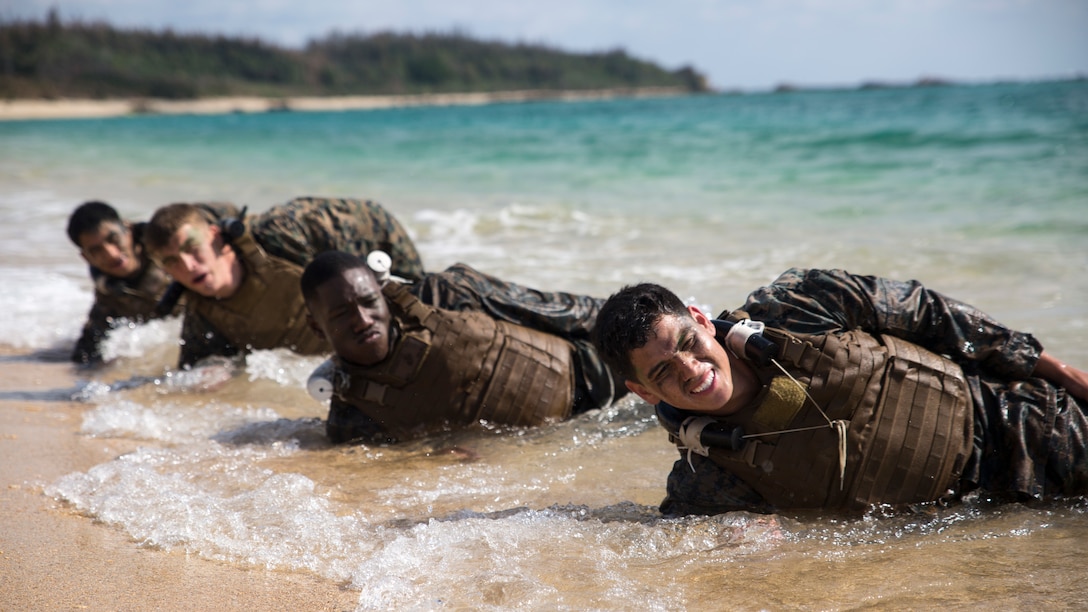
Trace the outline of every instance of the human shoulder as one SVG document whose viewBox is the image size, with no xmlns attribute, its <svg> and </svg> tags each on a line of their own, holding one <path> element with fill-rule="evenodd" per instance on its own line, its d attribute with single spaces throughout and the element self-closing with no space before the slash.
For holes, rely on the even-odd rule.
<svg viewBox="0 0 1088 612">
<path fill-rule="evenodd" d="M 848 327 L 849 312 L 866 302 L 853 276 L 844 270 L 832 269 L 820 269 L 792 268 L 785 271 L 771 283 L 755 290 L 748 297 L 743 308 L 752 318 L 777 328 L 800 333 L 815 333 L 831 331 Z"/>
</svg>

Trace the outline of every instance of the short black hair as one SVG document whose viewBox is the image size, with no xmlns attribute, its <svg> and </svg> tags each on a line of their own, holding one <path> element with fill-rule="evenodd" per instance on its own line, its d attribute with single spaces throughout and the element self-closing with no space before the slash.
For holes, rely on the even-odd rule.
<svg viewBox="0 0 1088 612">
<path fill-rule="evenodd" d="M 371 269 L 361 257 L 350 253 L 339 251 L 323 251 L 308 263 L 300 279 L 300 288 L 305 302 L 309 303 L 316 298 L 318 287 L 348 270 L 363 268 L 372 274 Z"/>
<path fill-rule="evenodd" d="M 630 357 L 631 352 L 645 345 L 649 340 L 655 324 L 664 316 L 673 315 L 683 317 L 691 315 L 688 309 L 676 294 L 662 286 L 651 283 L 641 283 L 633 286 L 626 286 L 608 298 L 598 313 L 594 330 L 593 340 L 598 352 L 607 365 L 629 380 L 638 380 Z"/>
<path fill-rule="evenodd" d="M 107 203 L 99 201 L 87 201 L 76 208 L 69 217 L 67 228 L 67 233 L 72 243 L 81 248 L 79 238 L 83 233 L 97 230 L 100 225 L 105 222 L 112 222 L 124 225 L 117 211 Z"/>
</svg>

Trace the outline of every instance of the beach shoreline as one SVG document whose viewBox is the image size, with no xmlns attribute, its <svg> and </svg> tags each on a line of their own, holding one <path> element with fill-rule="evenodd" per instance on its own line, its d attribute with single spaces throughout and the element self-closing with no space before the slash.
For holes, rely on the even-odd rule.
<svg viewBox="0 0 1088 612">
<path fill-rule="evenodd" d="M 4 354 L 0 380 L 0 519 L 5 527 L 0 534 L 0 596 L 6 603 L 0 608 L 14 610 L 88 609 L 93 610 L 347 610 L 356 608 L 360 593 L 332 581 L 303 573 L 251 568 L 214 561 L 181 551 L 169 551 L 141 545 L 119 529 L 87 517 L 46 495 L 43 489 L 68 473 L 86 471 L 142 446 L 140 440 L 95 438 L 81 434 L 82 415 L 95 405 L 64 400 L 66 390 L 78 384 L 77 372 L 67 363 L 40 361 L 28 356 Z"/>
<path fill-rule="evenodd" d="M 500 103 L 513 103 L 539 101 L 580 101 L 691 95 L 689 91 L 679 88 L 645 87 L 634 88 L 586 90 L 528 90 L 493 92 L 396 95 L 370 95 L 322 97 L 312 96 L 269 97 L 239 96 L 178 100 L 145 98 L 109 99 L 100 100 L 67 98 L 55 99 L 26 99 L 0 100 L 0 121 L 59 119 L 102 118 L 138 115 L 203 115 L 245 113 L 367 110 L 423 106 L 473 106 Z"/>
</svg>

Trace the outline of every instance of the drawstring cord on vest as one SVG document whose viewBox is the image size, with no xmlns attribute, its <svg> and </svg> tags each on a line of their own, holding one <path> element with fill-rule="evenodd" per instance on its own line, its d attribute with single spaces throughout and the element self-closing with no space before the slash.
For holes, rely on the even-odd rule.
<svg viewBox="0 0 1088 612">
<path fill-rule="evenodd" d="M 741 439 L 749 439 L 758 437 L 815 430 L 830 427 L 836 431 L 838 442 L 838 448 L 840 475 L 840 490 L 844 488 L 845 471 L 847 460 L 847 437 L 849 421 L 845 420 L 831 420 L 802 384 L 798 381 L 774 358 L 769 360 L 795 384 L 803 391 L 808 400 L 812 402 L 821 416 L 827 421 L 827 425 L 814 426 L 743 435 Z M 695 469 L 691 459 L 691 452 L 704 456 L 709 456 L 709 448 L 702 443 L 701 438 L 702 431 L 707 426 L 717 421 L 711 417 L 703 416 L 701 417 L 689 417 L 682 423 L 677 433 L 677 437 L 680 442 L 678 449 L 687 451 L 687 460 L 694 473 Z"/>
<path fill-rule="evenodd" d="M 814 405 L 821 416 L 827 421 L 827 425 L 836 431 L 838 442 L 839 465 L 840 471 L 840 491 L 844 486 L 845 471 L 847 460 L 847 436 L 849 421 L 845 420 L 831 420 L 821 407 L 809 393 L 806 387 L 798 381 L 776 360 L 772 358 L 771 363 L 775 366 L 803 391 L 808 400 Z M 767 435 L 817 429 L 823 429 L 823 425 L 811 427 L 746 435 L 742 438 L 749 438 Z"/>
</svg>

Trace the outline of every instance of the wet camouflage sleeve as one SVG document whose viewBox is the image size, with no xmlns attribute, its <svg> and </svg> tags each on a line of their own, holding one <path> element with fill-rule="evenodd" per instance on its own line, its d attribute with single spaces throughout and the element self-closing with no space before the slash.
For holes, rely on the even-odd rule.
<svg viewBox="0 0 1088 612">
<path fill-rule="evenodd" d="M 250 224 L 254 237 L 271 254 L 304 266 L 320 252 L 331 250 L 345 251 L 365 257 L 371 250 L 383 250 L 389 254 L 393 263 L 392 274 L 411 280 L 419 280 L 423 275 L 423 265 L 413 242 L 398 220 L 377 202 L 353 199 L 333 199 L 305 197 L 294 199 L 257 216 Z"/>
<path fill-rule="evenodd" d="M 706 457 L 693 453 L 689 456 L 686 451 L 680 450 L 681 458 L 676 461 L 668 477 L 666 499 L 660 504 L 660 511 L 667 516 L 698 515 L 711 515 L 740 510 L 768 513 L 773 510 L 754 490 L 732 473 L 722 468 Z"/>
<path fill-rule="evenodd" d="M 769 285 L 757 290 L 748 297 L 744 310 L 754 319 L 797 333 L 821 333 L 853 329 L 860 329 L 870 333 L 892 335 L 951 358 L 962 365 L 970 364 L 994 375 L 1012 379 L 1027 378 L 1032 372 L 1043 347 L 1029 334 L 1013 331 L 973 307 L 926 288 L 916 281 L 899 281 L 872 276 L 853 275 L 841 270 L 812 270 L 790 269 Z"/>
<path fill-rule="evenodd" d="M 326 435 L 333 444 L 355 443 L 365 443 L 374 444 L 397 443 L 396 439 L 388 435 L 383 427 L 360 410 L 334 396 L 330 401 L 330 407 L 326 423 Z"/>
<path fill-rule="evenodd" d="M 202 316 L 194 312 L 187 311 L 184 316 L 180 338 L 180 347 L 178 365 L 182 368 L 192 367 L 203 359 L 214 356 L 234 357 L 239 354 L 238 348 L 234 346 Z"/>
<path fill-rule="evenodd" d="M 88 318 L 76 343 L 71 356 L 72 361 L 79 364 L 92 365 L 102 361 L 100 345 L 105 338 L 108 332 L 113 326 L 112 317 L 101 304 L 96 295 L 96 300 L 88 314 Z"/>
</svg>

